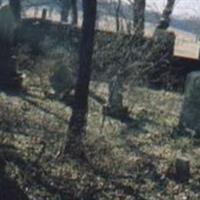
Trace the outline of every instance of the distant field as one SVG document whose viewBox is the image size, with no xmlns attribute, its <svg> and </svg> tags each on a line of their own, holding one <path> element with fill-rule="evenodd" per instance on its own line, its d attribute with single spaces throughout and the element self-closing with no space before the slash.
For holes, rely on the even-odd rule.
<svg viewBox="0 0 200 200">
<path fill-rule="evenodd" d="M 179 30 L 171 28 L 170 30 L 174 31 L 176 35 L 176 39 L 175 43 L 174 54 L 176 56 L 184 57 L 194 59 L 199 59 L 200 51 L 200 42 L 198 41 L 197 40 L 195 35 L 189 34 Z M 47 15 L 47 19 L 59 22 L 60 20 L 60 13 L 56 10 L 52 9 L 51 7 L 45 6 L 41 6 L 37 8 L 33 7 L 29 9 L 24 13 L 23 13 L 25 18 L 30 18 L 34 17 L 36 18 L 40 18 L 42 14 L 42 9 L 45 8 L 49 11 Z M 108 31 L 115 31 L 115 17 L 102 16 L 98 18 L 97 25 L 97 29 Z M 154 31 L 154 27 L 151 25 L 147 27 L 146 28 L 145 32 L 146 36 L 152 36 Z M 124 30 L 122 31 L 127 31 L 127 21 L 120 19 Z M 81 18 L 79 21 L 79 25 L 81 25 Z"/>
</svg>

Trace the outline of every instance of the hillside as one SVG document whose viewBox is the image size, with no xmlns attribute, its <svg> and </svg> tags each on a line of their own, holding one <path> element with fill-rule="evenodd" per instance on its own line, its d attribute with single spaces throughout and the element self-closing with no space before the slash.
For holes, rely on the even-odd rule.
<svg viewBox="0 0 200 200">
<path fill-rule="evenodd" d="M 198 200 L 200 197 L 199 185 L 200 175 L 199 169 L 200 161 L 199 140 L 189 136 L 184 135 L 184 130 L 179 129 L 179 119 L 183 98 L 181 94 L 159 90 L 155 91 L 146 87 L 137 87 L 133 84 L 127 84 L 124 93 L 124 104 L 129 107 L 130 116 L 126 121 L 103 116 L 102 109 L 108 99 L 108 83 L 113 72 L 107 75 L 104 67 L 98 75 L 104 79 L 94 77 L 90 89 L 87 135 L 84 139 L 85 158 L 79 160 L 71 158 L 68 154 L 64 159 L 59 159 L 57 156 L 67 135 L 67 131 L 71 108 L 65 104 L 66 100 L 51 92 L 53 86 L 50 78 L 57 66 L 64 65 L 67 70 L 77 65 L 77 54 L 75 54 L 78 42 L 76 36 L 69 40 L 65 34 L 65 39 L 58 43 L 58 38 L 63 36 L 61 29 L 57 38 L 52 39 L 50 34 L 43 38 L 41 33 L 39 38 L 33 38 L 24 42 L 16 49 L 19 68 L 27 74 L 24 85 L 27 91 L 17 94 L 0 92 L 0 122 L 1 126 L 0 137 L 0 151 L 3 158 L 6 162 L 6 174 L 18 184 L 31 200 L 50 199 L 48 200 L 66 199 L 74 200 L 103 199 L 159 200 L 179 199 Z M 190 160 L 191 170 L 191 177 L 188 183 L 182 183 L 176 180 L 174 166 L 177 157 L 186 157 Z M 66 76 L 64 80 L 68 82 L 62 90 L 69 86 L 73 77 Z M 37 39 L 41 40 L 37 47 Z M 112 67 L 111 63 L 105 66 Z M 70 30 L 69 35 L 74 36 Z M 41 50 L 38 55 L 38 48 Z"/>
<path fill-rule="evenodd" d="M 7 162 L 7 166 L 6 171 L 8 175 L 17 181 L 20 186 L 28 195 L 30 199 L 86 199 L 162 199 L 166 200 L 171 199 L 187 199 L 198 200 L 200 197 L 200 193 L 198 189 L 200 176 L 199 169 L 199 159 L 200 153 L 198 145 L 199 141 L 189 137 L 184 136 L 177 128 L 182 101 L 182 97 L 177 94 L 163 91 L 155 91 L 145 88 L 129 88 L 125 93 L 125 104 L 129 107 L 131 119 L 126 123 L 107 117 L 105 120 L 102 129 L 102 105 L 97 102 L 93 97 L 90 97 L 90 104 L 87 134 L 84 141 L 87 161 L 81 160 L 75 160 L 68 157 L 64 160 L 58 161 L 56 156 L 61 147 L 66 135 L 67 131 L 68 120 L 70 115 L 70 108 L 55 99 L 50 99 L 45 96 L 41 88 L 34 84 L 27 94 L 22 94 L 19 96 L 12 96 L 1 93 L 0 97 L 1 115 L 1 143 L 0 150 Z M 192 177 L 189 182 L 184 184 L 176 182 L 173 176 L 173 165 L 177 156 L 186 156 L 191 162 Z M 106 84 L 98 83 L 91 85 L 91 90 L 99 97 L 105 100 L 107 95 Z"/>
<path fill-rule="evenodd" d="M 152 10 L 147 10 L 146 15 L 150 17 L 146 24 L 147 30 L 145 34 L 131 34 L 136 30 L 121 29 L 116 32 L 114 13 L 116 3 L 111 3 L 106 0 L 85 0 L 81 11 L 80 0 L 78 6 L 80 14 L 84 13 L 84 20 L 81 27 L 82 16 L 81 14 L 77 24 L 66 20 L 60 21 L 60 0 L 24 0 L 20 11 L 20 3 L 15 0 L 8 6 L 0 8 L 1 15 L 0 34 L 0 101 L 0 200 L 200 200 L 200 143 L 198 121 L 191 125 L 186 122 L 185 116 L 192 122 L 199 118 L 198 113 L 200 98 L 198 94 L 199 84 L 199 74 L 195 73 L 186 80 L 188 73 L 199 69 L 199 44 L 196 37 L 192 34 L 175 28 L 176 36 L 175 47 L 174 42 L 175 35 L 162 28 L 157 30 L 152 38 L 151 35 L 160 15 Z M 120 19 L 122 27 L 132 16 L 128 13 L 132 8 L 124 3 Z M 177 47 L 185 47 L 179 49 L 184 55 L 176 55 Z M 186 82 L 191 84 L 184 92 Z M 76 21 L 76 8 L 74 10 L 74 22 Z M 63 20 L 66 16 L 66 9 L 62 14 Z M 185 46 L 180 42 L 184 41 Z"/>
</svg>

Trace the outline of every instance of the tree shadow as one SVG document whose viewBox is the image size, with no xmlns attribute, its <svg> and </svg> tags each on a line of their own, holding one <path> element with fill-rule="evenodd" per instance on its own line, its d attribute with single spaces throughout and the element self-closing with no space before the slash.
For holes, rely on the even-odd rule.
<svg viewBox="0 0 200 200">
<path fill-rule="evenodd" d="M 14 196 L 16 200 L 27 200 L 29 199 L 25 192 L 22 188 L 30 188 L 36 185 L 44 189 L 51 194 L 54 195 L 58 193 L 61 197 L 65 192 L 64 185 L 63 188 L 59 188 L 59 184 L 54 181 L 55 178 L 51 177 L 43 167 L 38 163 L 38 159 L 35 160 L 37 161 L 33 161 L 32 162 L 30 158 L 27 162 L 18 152 L 17 154 L 17 149 L 11 145 L 8 145 L 0 144 L 0 165 L 1 163 L 0 174 L 1 177 L 0 182 L 0 199 L 5 200 L 9 200 L 13 199 Z M 25 183 L 21 186 L 19 187 L 17 182 L 9 177 L 5 171 L 5 167 L 10 164 L 8 163 L 12 163 L 19 168 L 25 179 Z"/>
<path fill-rule="evenodd" d="M 8 176 L 5 169 L 7 164 L 7 162 L 16 162 L 16 161 L 20 163 L 20 165 L 23 165 L 24 163 L 23 159 L 20 158 L 18 154 L 17 156 L 16 150 L 13 146 L 0 144 L 0 186 L 0 199 L 5 200 L 9 200 L 13 199 L 14 196 L 15 200 L 27 200 L 29 199 L 26 193 L 21 189 L 16 181 Z"/>
<path fill-rule="evenodd" d="M 28 97 L 25 93 L 25 95 L 21 95 L 20 98 L 25 101 L 29 103 L 31 105 L 44 112 L 50 115 L 52 115 L 59 120 L 63 121 L 64 123 L 68 123 L 68 120 L 63 118 L 64 117 L 59 116 L 58 114 L 54 112 L 49 109 L 46 108 L 41 105 L 38 104 L 37 101 L 34 101 L 33 97 L 36 98 L 33 96 L 29 96 L 28 94 Z M 41 98 L 40 99 L 41 101 Z"/>
<path fill-rule="evenodd" d="M 131 113 L 127 112 L 127 108 L 125 106 L 125 113 L 122 109 L 122 112 L 116 113 L 109 113 L 109 110 L 107 113 L 107 107 L 104 107 L 102 112 L 105 118 L 107 117 L 118 121 L 122 123 L 123 124 L 125 124 L 125 129 L 124 127 L 121 133 L 122 135 L 127 134 L 130 130 L 134 130 L 134 133 L 148 133 L 149 131 L 145 126 L 146 124 L 150 124 L 155 126 L 158 127 L 160 126 L 160 124 L 153 120 L 148 118 L 148 116 L 144 116 L 144 115 L 137 117 L 133 117 L 132 118 Z"/>
<path fill-rule="evenodd" d="M 95 93 L 96 92 L 90 91 L 89 93 L 89 97 L 90 97 L 95 100 L 95 101 L 101 105 L 104 105 L 106 102 L 106 100 Z"/>
<path fill-rule="evenodd" d="M 21 95 L 22 93 L 23 95 L 23 90 L 19 89 L 18 90 L 14 88 L 8 87 L 0 87 L 0 93 L 4 93 L 8 96 L 13 97 L 17 97 Z"/>
<path fill-rule="evenodd" d="M 171 136 L 173 139 L 177 139 L 183 137 L 190 139 L 197 140 L 195 141 L 200 142 L 200 138 L 198 134 L 193 130 L 184 126 L 180 121 L 179 123 L 175 128 L 174 126 L 173 130 L 171 134 Z"/>
</svg>

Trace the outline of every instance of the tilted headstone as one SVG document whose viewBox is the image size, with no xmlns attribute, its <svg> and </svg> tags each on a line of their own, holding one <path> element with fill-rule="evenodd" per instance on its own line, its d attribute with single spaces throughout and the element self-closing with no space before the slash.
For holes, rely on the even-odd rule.
<svg viewBox="0 0 200 200">
<path fill-rule="evenodd" d="M 197 136 L 200 136 L 200 71 L 198 72 L 193 72 L 188 75 L 186 82 L 185 90 L 184 99 L 181 116 L 180 119 L 180 124 L 189 130 L 194 131 L 194 134 L 195 132 Z"/>
<path fill-rule="evenodd" d="M 103 114 L 106 115 L 123 120 L 127 119 L 128 115 L 129 115 L 128 111 L 128 107 L 125 107 L 123 104 L 123 92 L 124 88 L 123 86 L 124 76 L 122 72 L 120 71 L 112 78 L 109 84 L 109 92 L 108 105 L 103 107 Z"/>
</svg>

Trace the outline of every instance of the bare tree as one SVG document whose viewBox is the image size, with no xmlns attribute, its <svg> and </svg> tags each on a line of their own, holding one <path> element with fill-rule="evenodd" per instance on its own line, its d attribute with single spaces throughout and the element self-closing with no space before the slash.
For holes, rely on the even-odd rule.
<svg viewBox="0 0 200 200">
<path fill-rule="evenodd" d="M 61 0 L 62 7 L 61 14 L 61 21 L 69 22 L 68 21 L 70 9 L 72 12 L 72 24 L 75 25 L 78 23 L 78 15 L 77 4 L 77 0 Z"/>
<path fill-rule="evenodd" d="M 161 19 L 157 27 L 157 29 L 162 29 L 166 30 L 169 27 L 171 19 L 170 18 L 173 11 L 174 6 L 175 4 L 175 0 L 168 0 L 166 6 L 163 11 Z"/>
<path fill-rule="evenodd" d="M 21 86 L 21 81 L 18 73 L 16 67 L 15 60 L 13 57 L 13 49 L 17 25 L 15 17 L 10 6 L 3 6 L 0 10 L 0 48 L 1 46 L 0 53 L 0 87 L 4 89 L 8 89 L 6 88 L 13 89 L 19 89 Z"/>
<path fill-rule="evenodd" d="M 135 0 L 134 3 L 133 20 L 134 24 L 135 36 L 140 37 L 140 38 L 144 36 L 145 22 L 145 12 L 146 0 Z"/>
<path fill-rule="evenodd" d="M 84 12 L 82 28 L 82 35 L 81 42 L 79 58 L 80 56 L 80 62 L 77 82 L 75 88 L 75 97 L 73 105 L 72 115 L 70 119 L 69 125 L 68 138 L 64 151 L 66 154 L 69 150 L 73 155 L 79 155 L 82 153 L 81 148 L 82 138 L 85 132 L 87 121 L 88 103 L 89 85 L 92 71 L 91 66 L 93 50 L 94 42 L 95 28 L 96 14 L 97 0 L 83 0 L 83 12 Z"/>
<path fill-rule="evenodd" d="M 77 4 L 77 0 L 71 0 L 72 15 L 72 23 L 73 25 L 77 25 L 78 21 L 78 15 Z"/>
<path fill-rule="evenodd" d="M 116 24 L 116 31 L 118 32 L 120 29 L 120 14 L 121 2 L 122 4 L 121 0 L 118 0 L 117 3 L 115 15 L 117 16 L 115 16 Z"/>
<path fill-rule="evenodd" d="M 69 4 L 69 0 L 61 0 L 61 21 L 68 22 L 69 10 L 70 5 Z"/>
<path fill-rule="evenodd" d="M 21 18 L 21 1 L 19 0 L 9 0 L 9 4 L 14 15 L 16 20 L 19 21 Z"/>
</svg>

